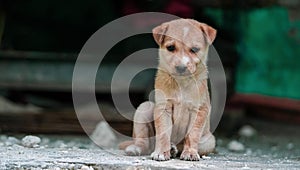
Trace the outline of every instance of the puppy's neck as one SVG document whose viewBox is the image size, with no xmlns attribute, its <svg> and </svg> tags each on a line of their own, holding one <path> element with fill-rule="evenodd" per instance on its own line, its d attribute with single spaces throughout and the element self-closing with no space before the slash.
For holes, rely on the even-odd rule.
<svg viewBox="0 0 300 170">
<path fill-rule="evenodd" d="M 168 72 L 163 70 L 164 69 L 158 69 L 156 76 L 155 84 L 155 88 L 161 89 L 165 89 L 165 87 L 166 87 L 171 90 L 171 89 L 175 90 L 179 88 L 177 87 L 184 87 L 188 88 L 188 87 L 193 85 L 197 82 L 204 80 L 205 80 L 208 78 L 207 73 L 208 75 L 207 67 L 204 65 L 199 65 L 196 67 L 198 67 L 196 72 L 190 75 L 184 76 L 178 76 L 172 75 Z"/>
</svg>

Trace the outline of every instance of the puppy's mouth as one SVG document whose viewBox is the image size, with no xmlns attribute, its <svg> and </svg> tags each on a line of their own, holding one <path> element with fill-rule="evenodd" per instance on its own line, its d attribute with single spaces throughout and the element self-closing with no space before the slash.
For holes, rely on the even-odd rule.
<svg viewBox="0 0 300 170">
<path fill-rule="evenodd" d="M 193 74 L 188 72 L 182 73 L 178 73 L 176 72 L 171 75 L 176 76 L 191 76 Z"/>
<path fill-rule="evenodd" d="M 193 74 L 186 66 L 182 65 L 177 65 L 179 66 L 175 66 L 173 74 L 175 76 L 189 76 Z"/>
<path fill-rule="evenodd" d="M 194 74 L 188 71 L 185 72 L 180 73 L 176 72 L 173 72 L 172 75 L 178 77 L 183 76 L 181 77 L 186 77 L 191 76 Z"/>
</svg>

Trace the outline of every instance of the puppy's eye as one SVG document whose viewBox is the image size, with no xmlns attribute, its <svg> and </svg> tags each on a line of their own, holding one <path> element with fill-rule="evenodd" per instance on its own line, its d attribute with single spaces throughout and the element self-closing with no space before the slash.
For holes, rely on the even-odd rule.
<svg viewBox="0 0 300 170">
<path fill-rule="evenodd" d="M 191 53 L 195 53 L 199 52 L 200 49 L 196 47 L 192 47 L 190 50 Z"/>
<path fill-rule="evenodd" d="M 168 46 L 166 47 L 168 51 L 172 52 L 175 51 L 175 46 L 173 45 Z"/>
</svg>

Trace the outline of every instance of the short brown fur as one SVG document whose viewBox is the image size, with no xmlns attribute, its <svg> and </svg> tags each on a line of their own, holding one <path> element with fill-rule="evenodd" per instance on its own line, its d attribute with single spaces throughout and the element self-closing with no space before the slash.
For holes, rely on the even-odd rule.
<svg viewBox="0 0 300 170">
<path fill-rule="evenodd" d="M 165 23 L 153 29 L 153 37 L 160 47 L 159 54 L 159 64 L 155 82 L 155 103 L 150 102 L 146 102 L 140 105 L 135 114 L 133 136 L 135 141 L 122 143 L 120 145 L 128 155 L 137 155 L 148 154 L 154 151 L 151 155 L 152 159 L 160 161 L 168 160 L 177 154 L 176 144 L 183 142 L 183 149 L 179 159 L 194 161 L 198 161 L 201 155 L 209 153 L 213 151 L 215 147 L 215 137 L 211 134 L 209 125 L 211 108 L 207 82 L 207 66 L 206 64 L 208 52 L 208 48 L 212 43 L 216 36 L 216 30 L 209 26 L 191 19 L 179 19 Z M 155 131 L 155 139 L 150 137 L 154 135 Z M 155 148 L 153 147 L 155 142 Z"/>
</svg>

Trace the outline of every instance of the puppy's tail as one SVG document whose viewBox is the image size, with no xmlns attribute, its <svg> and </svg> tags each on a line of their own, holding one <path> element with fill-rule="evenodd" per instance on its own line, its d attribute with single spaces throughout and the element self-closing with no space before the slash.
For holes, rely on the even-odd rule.
<svg viewBox="0 0 300 170">
<path fill-rule="evenodd" d="M 134 141 L 125 141 L 121 142 L 118 146 L 120 150 L 124 150 L 130 145 L 134 144 Z"/>
</svg>

